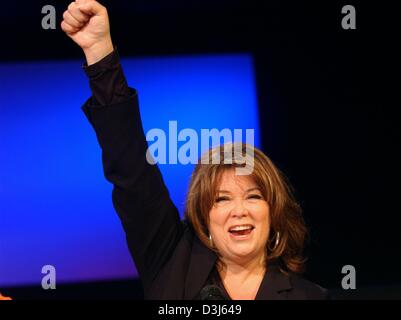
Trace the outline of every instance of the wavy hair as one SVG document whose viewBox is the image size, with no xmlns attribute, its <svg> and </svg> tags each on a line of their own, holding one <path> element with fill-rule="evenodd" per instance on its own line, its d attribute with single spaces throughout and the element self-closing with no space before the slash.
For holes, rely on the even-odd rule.
<svg viewBox="0 0 401 320">
<path fill-rule="evenodd" d="M 307 231 L 300 206 L 294 198 L 291 186 L 284 175 L 262 151 L 246 143 L 229 143 L 212 148 L 202 155 L 192 174 L 186 201 L 185 212 L 185 217 L 191 224 L 195 232 L 203 244 L 217 253 L 217 249 L 209 242 L 209 213 L 216 200 L 218 187 L 222 174 L 226 170 L 234 168 L 239 169 L 245 166 L 244 159 L 252 160 L 252 170 L 249 174 L 260 189 L 264 198 L 268 202 L 270 209 L 270 235 L 266 245 L 266 262 L 276 259 L 280 262 L 280 270 L 285 273 L 289 272 L 300 273 L 304 271 L 305 259 L 303 255 L 304 243 L 307 235 Z M 279 240 L 276 246 L 276 240 L 279 233 Z"/>
</svg>

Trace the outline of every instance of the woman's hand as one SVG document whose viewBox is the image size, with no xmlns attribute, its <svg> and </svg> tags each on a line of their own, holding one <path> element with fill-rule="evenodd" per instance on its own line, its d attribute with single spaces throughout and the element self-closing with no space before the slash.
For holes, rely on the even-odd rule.
<svg viewBox="0 0 401 320">
<path fill-rule="evenodd" d="M 63 14 L 63 20 L 61 24 L 62 30 L 82 48 L 86 57 L 87 63 L 89 65 L 96 63 L 113 51 L 113 46 L 110 33 L 109 21 L 107 9 L 95 0 L 77 0 L 69 5 L 67 10 Z"/>
<path fill-rule="evenodd" d="M 3 300 L 13 300 L 9 297 L 3 296 L 0 292 L 0 301 Z"/>
</svg>

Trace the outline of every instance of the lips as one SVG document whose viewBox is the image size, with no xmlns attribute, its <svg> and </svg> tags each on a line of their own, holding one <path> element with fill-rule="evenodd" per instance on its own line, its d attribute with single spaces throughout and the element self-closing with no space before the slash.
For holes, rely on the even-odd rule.
<svg viewBox="0 0 401 320">
<path fill-rule="evenodd" d="M 253 225 L 247 224 L 243 224 L 241 225 L 235 225 L 230 227 L 228 231 L 229 232 L 234 236 L 245 236 L 250 234 L 255 227 Z"/>
</svg>

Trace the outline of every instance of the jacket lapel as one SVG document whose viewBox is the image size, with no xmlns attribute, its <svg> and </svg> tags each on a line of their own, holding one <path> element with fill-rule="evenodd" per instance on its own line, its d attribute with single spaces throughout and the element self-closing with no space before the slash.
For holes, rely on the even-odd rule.
<svg viewBox="0 0 401 320">
<path fill-rule="evenodd" d="M 185 283 L 184 295 L 184 299 L 189 300 L 195 299 L 205 284 L 207 279 L 217 260 L 217 256 L 214 252 L 203 245 L 197 236 L 194 236 L 193 245 L 189 267 Z M 275 300 L 284 299 L 287 297 L 283 293 L 292 289 L 292 286 L 289 277 L 281 272 L 277 261 L 271 261 L 268 265 L 268 269 L 263 279 L 255 299 L 258 300 Z"/>
<path fill-rule="evenodd" d="M 197 236 L 194 236 L 193 246 L 191 256 L 189 267 L 185 283 L 184 295 L 184 299 L 195 299 L 204 285 L 210 273 L 216 262 L 217 258 L 216 254 L 201 243 L 201 242 Z"/>
<path fill-rule="evenodd" d="M 292 289 L 292 286 L 289 277 L 281 272 L 278 265 L 277 261 L 273 261 L 268 265 L 268 269 L 262 281 L 255 299 L 258 300 L 279 300 L 286 299 L 286 296 L 282 293 Z"/>
</svg>

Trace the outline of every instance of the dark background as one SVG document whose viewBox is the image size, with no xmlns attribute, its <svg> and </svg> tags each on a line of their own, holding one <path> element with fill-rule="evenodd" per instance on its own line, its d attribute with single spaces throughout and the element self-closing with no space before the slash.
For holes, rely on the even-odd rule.
<svg viewBox="0 0 401 320">
<path fill-rule="evenodd" d="M 334 296 L 341 298 L 401 298 L 401 265 L 400 248 L 401 240 L 399 196 L 400 166 L 400 130 L 399 121 L 401 70 L 399 42 L 401 30 L 400 11 L 389 1 L 361 2 L 349 1 L 268 1 L 258 2 L 234 0 L 214 1 L 143 0 L 139 1 L 100 1 L 108 8 L 113 40 L 121 56 L 165 55 L 220 52 L 252 52 L 255 59 L 263 150 L 288 176 L 302 205 L 312 239 L 307 250 L 309 258 L 306 277 L 332 290 Z M 0 16 L 1 44 L 0 61 L 14 61 L 83 58 L 82 50 L 61 32 L 62 14 L 70 1 L 4 2 Z M 62 285 L 56 290 L 47 292 L 39 288 L 7 288 L 3 291 L 17 299 L 32 298 L 140 298 L 142 294 L 139 280 L 127 280 L 114 282 Z M 57 12 L 57 30 L 42 30 L 41 25 L 41 7 L 47 4 L 55 5 Z M 357 290 L 341 291 L 341 267 L 348 264 L 356 268 Z M 356 7 L 356 30 L 342 30 L 341 25 L 341 8 L 348 3 Z"/>
</svg>

